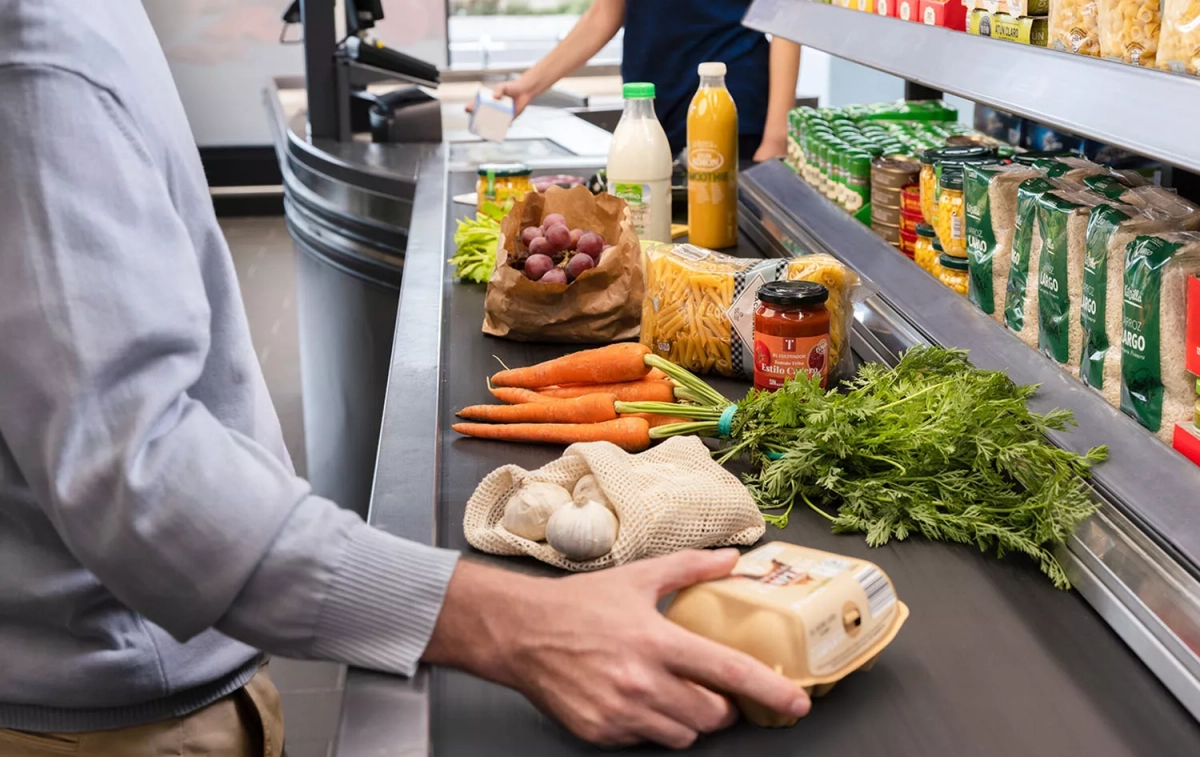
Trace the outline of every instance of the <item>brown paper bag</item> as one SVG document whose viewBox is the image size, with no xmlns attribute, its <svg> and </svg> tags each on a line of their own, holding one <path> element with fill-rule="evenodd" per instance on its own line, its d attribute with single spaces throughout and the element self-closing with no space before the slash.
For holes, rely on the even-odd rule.
<svg viewBox="0 0 1200 757">
<path fill-rule="evenodd" d="M 567 189 L 552 186 L 544 195 L 533 191 L 517 202 L 501 222 L 496 265 L 487 288 L 483 331 L 487 334 L 519 341 L 574 343 L 606 343 L 638 337 L 644 288 L 640 248 L 625 201 L 607 194 L 595 195 L 582 186 Z M 517 252 L 521 229 L 538 224 L 549 213 L 562 213 L 569 227 L 599 232 L 612 247 L 604 252 L 598 266 L 585 272 L 570 284 L 547 284 L 529 280 L 523 273 L 506 264 Z"/>
</svg>

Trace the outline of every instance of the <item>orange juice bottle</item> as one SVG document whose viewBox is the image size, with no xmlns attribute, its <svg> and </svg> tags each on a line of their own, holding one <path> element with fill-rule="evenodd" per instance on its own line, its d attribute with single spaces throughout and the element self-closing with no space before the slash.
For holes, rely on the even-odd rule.
<svg viewBox="0 0 1200 757">
<path fill-rule="evenodd" d="M 736 106 L 725 85 L 726 64 L 718 62 L 707 62 L 699 65 L 700 86 L 691 102 L 687 117 L 688 211 L 689 241 L 698 246 L 715 249 L 733 246 L 737 241 L 737 195 L 738 127 Z"/>
</svg>

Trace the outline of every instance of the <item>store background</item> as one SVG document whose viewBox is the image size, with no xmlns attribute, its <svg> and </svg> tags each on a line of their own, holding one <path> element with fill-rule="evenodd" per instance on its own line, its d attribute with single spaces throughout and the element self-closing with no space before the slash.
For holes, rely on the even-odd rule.
<svg viewBox="0 0 1200 757">
<path fill-rule="evenodd" d="M 302 49 L 298 44 L 280 44 L 281 17 L 288 0 L 143 0 L 171 67 L 199 147 L 210 156 L 235 149 L 254 148 L 267 149 L 270 141 L 262 101 L 262 88 L 269 77 L 303 74 Z M 385 18 L 376 29 L 376 36 L 395 48 L 438 65 L 460 71 L 519 68 L 533 63 L 552 48 L 570 29 L 591 0 L 384 0 Z M 803 52 L 798 94 L 819 97 L 823 106 L 896 99 L 903 95 L 902 80 L 808 49 Z M 620 63 L 620 35 L 593 59 L 592 65 L 615 65 Z M 970 122 L 972 107 L 963 100 L 962 120 Z M 288 38 L 298 37 L 299 29 L 288 29 Z"/>
</svg>

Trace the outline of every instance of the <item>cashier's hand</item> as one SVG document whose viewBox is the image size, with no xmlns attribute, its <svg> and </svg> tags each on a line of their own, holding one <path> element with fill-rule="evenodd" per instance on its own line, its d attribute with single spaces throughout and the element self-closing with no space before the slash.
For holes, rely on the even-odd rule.
<svg viewBox="0 0 1200 757">
<path fill-rule="evenodd" d="M 776 135 L 766 134 L 753 156 L 753 161 L 757 163 L 780 157 L 786 157 L 787 153 L 787 139 L 786 134 L 780 135 Z"/>
<path fill-rule="evenodd" d="M 448 662 L 523 692 L 540 710 L 555 717 L 580 738 L 604 746 L 619 746 L 648 741 L 679 749 L 690 746 L 699 734 L 724 729 L 736 720 L 736 709 L 724 695 L 744 695 L 778 711 L 804 717 L 811 705 L 805 691 L 750 656 L 691 633 L 665 619 L 655 607 L 660 598 L 687 586 L 728 575 L 737 561 L 736 549 L 715 551 L 688 551 L 608 570 L 558 579 L 534 579 L 463 563 L 456 571 L 426 659 L 433 662 Z M 445 660 L 458 633 L 442 633 L 459 601 L 491 604 L 474 611 L 483 617 L 456 642 L 474 648 L 457 659 Z M 460 583 L 461 594 L 456 598 L 456 582 L 476 579 L 484 583 L 495 582 L 490 602 Z"/>
<path fill-rule="evenodd" d="M 512 97 L 514 108 L 514 117 L 519 116 L 537 94 L 535 88 L 521 78 L 500 83 L 493 88 L 493 95 L 496 100 L 505 96 Z M 467 103 L 466 107 L 467 113 L 474 112 L 474 101 Z"/>
</svg>

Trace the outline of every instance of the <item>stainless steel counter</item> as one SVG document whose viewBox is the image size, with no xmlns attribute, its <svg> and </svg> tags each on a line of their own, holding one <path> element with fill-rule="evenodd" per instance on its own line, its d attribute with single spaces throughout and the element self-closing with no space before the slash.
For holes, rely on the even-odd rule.
<svg viewBox="0 0 1200 757">
<path fill-rule="evenodd" d="M 767 535 L 871 559 L 887 570 L 914 614 L 873 672 L 853 675 L 816 704 L 812 715 L 792 730 L 766 731 L 743 725 L 701 741 L 693 751 L 703 754 L 770 752 L 801 755 L 1009 755 L 1013 754 L 1200 755 L 1200 727 L 1184 705 L 1195 679 L 1186 655 L 1200 649 L 1200 637 L 1187 637 L 1195 624 L 1195 576 L 1188 557 L 1198 526 L 1177 520 L 1173 508 L 1130 513 L 1105 500 L 1105 514 L 1089 523 L 1065 557 L 1082 592 L 1058 592 L 1023 558 L 996 560 L 967 547 L 915 540 L 869 551 L 860 536 L 836 536 L 812 513 L 796 512 L 787 530 Z M 368 520 L 377 527 L 407 538 L 462 550 L 471 558 L 519 571 L 547 573 L 539 563 L 474 555 L 461 535 L 463 506 L 479 479 L 506 462 L 534 468 L 558 456 L 559 450 L 457 438 L 447 427 L 455 408 L 488 400 L 483 378 L 494 370 L 493 354 L 513 366 L 568 352 L 563 346 L 518 344 L 481 335 L 483 287 L 453 283 L 447 265 L 454 219 L 470 211 L 449 199 L 472 188 L 473 176 L 454 170 L 450 148 L 442 145 L 419 156 L 406 244 Z M 883 293 L 860 306 L 854 336 L 855 354 L 863 360 L 890 360 L 896 351 L 924 341 L 973 348 L 985 365 L 1013 368 L 1022 380 L 1048 379 L 1046 368 L 1008 346 L 1005 335 L 946 291 L 927 286 L 907 261 L 872 257 L 893 252 L 820 199 L 789 182 L 784 168 L 768 165 L 749 172 L 743 194 L 744 254 L 781 255 L 790 251 L 845 246 L 846 260 L 879 283 Z M 347 677 L 336 755 L 565 755 L 594 753 L 512 692 L 453 671 L 421 671 L 412 681 L 352 669 Z M 732 397 L 746 389 L 737 382 L 718 383 Z M 1051 385 L 1048 401 L 1076 401 Z M 1156 520 L 1175 531 L 1167 539 L 1147 522 Z M 1152 621 L 1162 622 L 1162 637 L 1147 631 Z M 630 753 L 659 753 L 648 747 Z"/>
</svg>

